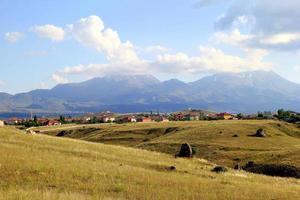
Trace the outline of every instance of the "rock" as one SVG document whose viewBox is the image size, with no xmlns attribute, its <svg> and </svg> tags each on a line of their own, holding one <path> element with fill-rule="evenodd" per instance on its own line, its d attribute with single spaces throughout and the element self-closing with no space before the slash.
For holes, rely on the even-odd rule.
<svg viewBox="0 0 300 200">
<path fill-rule="evenodd" d="M 265 130 L 264 130 L 261 128 L 257 130 L 255 136 L 258 137 L 266 137 L 267 136 Z"/>
<path fill-rule="evenodd" d="M 32 135 L 36 134 L 36 132 L 32 130 L 28 130 L 27 133 L 28 134 L 32 134 Z"/>
<path fill-rule="evenodd" d="M 214 172 L 219 173 L 227 172 L 228 171 L 227 168 L 226 168 L 222 166 L 217 166 L 211 170 Z"/>
<path fill-rule="evenodd" d="M 170 165 L 169 170 L 174 171 L 176 170 L 176 166 L 171 166 Z"/>
<path fill-rule="evenodd" d="M 254 166 L 254 162 L 253 161 L 249 161 L 246 165 L 246 167 L 253 167 Z"/>
<path fill-rule="evenodd" d="M 62 137 L 64 136 L 68 133 L 66 131 L 62 131 L 60 132 L 55 136 Z"/>
<path fill-rule="evenodd" d="M 240 137 L 236 134 L 235 134 L 231 137 Z"/>
<path fill-rule="evenodd" d="M 192 157 L 193 153 L 192 147 L 189 145 L 191 144 L 185 143 L 181 145 L 181 148 L 179 154 L 175 155 L 179 157 L 190 158 Z"/>
<path fill-rule="evenodd" d="M 236 164 L 234 167 L 235 170 L 240 170 L 241 168 L 239 164 Z"/>
</svg>

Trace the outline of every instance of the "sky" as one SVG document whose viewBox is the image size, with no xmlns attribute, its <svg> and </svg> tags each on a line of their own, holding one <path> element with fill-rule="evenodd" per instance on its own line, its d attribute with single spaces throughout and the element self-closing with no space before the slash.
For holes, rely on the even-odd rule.
<svg viewBox="0 0 300 200">
<path fill-rule="evenodd" d="M 42 0 L 5 0 L 0 0 L 0 91 L 14 94 L 35 89 L 46 89 L 51 88 L 58 84 L 83 81 L 95 77 L 119 74 L 151 74 L 162 80 L 177 78 L 187 82 L 197 80 L 206 75 L 223 72 L 239 72 L 257 70 L 272 70 L 291 81 L 300 83 L 300 23 L 296 20 L 300 18 L 300 1 L 290 0 L 166 0 L 112 0 L 108 1 L 90 0 Z"/>
</svg>

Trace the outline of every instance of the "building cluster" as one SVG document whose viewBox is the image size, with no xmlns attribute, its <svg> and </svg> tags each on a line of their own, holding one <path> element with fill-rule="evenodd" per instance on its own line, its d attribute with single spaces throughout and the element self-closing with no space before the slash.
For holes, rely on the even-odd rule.
<svg viewBox="0 0 300 200">
<path fill-rule="evenodd" d="M 219 113 L 201 110 L 189 109 L 184 111 L 176 113 L 173 113 L 169 115 L 169 119 L 173 121 L 188 121 L 207 120 L 235 120 L 239 119 L 236 116 L 236 115 L 225 112 Z"/>
<path fill-rule="evenodd" d="M 4 121 L 3 120 L 3 124 L 10 125 L 24 125 L 31 122 L 32 123 L 36 124 L 34 125 L 45 126 L 57 126 L 62 124 L 63 123 L 59 120 L 55 118 L 39 118 L 35 117 L 33 120 L 32 118 L 26 119 L 25 117 L 25 119 L 14 117 L 8 119 Z M 0 124 L 1 126 L 1 122 Z"/>
<path fill-rule="evenodd" d="M 186 121 L 209 120 L 234 120 L 238 119 L 236 115 L 224 112 L 225 113 L 219 113 L 201 110 L 189 109 L 181 112 L 169 113 L 159 114 L 161 113 L 141 113 L 123 114 L 119 114 L 107 111 L 106 112 L 94 113 L 86 114 L 81 116 L 71 117 L 72 116 L 66 117 L 61 116 L 58 118 L 40 118 L 36 117 L 28 119 L 11 118 L 4 121 L 6 122 L 0 121 L 0 126 L 5 125 L 3 124 L 12 125 L 38 126 L 57 126 L 68 123 L 84 124 L 103 123 L 144 123 L 157 122 L 180 121 Z"/>
<path fill-rule="evenodd" d="M 125 123 L 140 122 L 144 123 L 151 122 L 164 122 L 169 121 L 168 116 L 167 114 L 151 114 L 153 113 L 147 114 L 140 113 L 124 114 L 118 114 L 107 111 L 108 112 L 103 112 L 95 114 L 85 115 L 78 120 L 82 123 Z"/>
</svg>

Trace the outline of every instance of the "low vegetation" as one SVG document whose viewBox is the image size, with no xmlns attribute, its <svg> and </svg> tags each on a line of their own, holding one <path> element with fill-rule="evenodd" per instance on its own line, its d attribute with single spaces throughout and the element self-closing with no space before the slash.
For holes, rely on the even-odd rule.
<svg viewBox="0 0 300 200">
<path fill-rule="evenodd" d="M 178 154 L 182 143 L 189 143 L 193 150 L 193 156 L 206 159 L 217 164 L 226 166 L 232 168 L 237 164 L 244 165 L 250 161 L 260 164 L 282 164 L 300 167 L 300 130 L 297 125 L 279 121 L 267 120 L 245 120 L 237 121 L 233 120 L 223 121 L 202 121 L 180 122 L 150 123 L 136 123 L 116 125 L 117 124 L 106 124 L 86 126 L 76 126 L 72 125 L 61 128 L 55 127 L 49 128 L 45 127 L 37 129 L 43 133 L 55 136 L 63 134 L 64 137 L 79 139 L 89 141 L 137 148 L 166 153 L 173 155 Z M 255 137 L 257 133 L 261 134 L 265 137 Z"/>
<path fill-rule="evenodd" d="M 190 159 L 176 158 L 172 155 L 147 151 L 139 149 L 94 143 L 71 139 L 54 137 L 38 134 L 31 135 L 11 127 L 0 128 L 0 199 L 53 199 L 57 200 L 62 199 L 155 199 L 234 199 L 242 200 L 251 199 L 300 199 L 300 183 L 298 179 L 276 178 L 229 169 L 221 174 L 210 171 L 216 166 L 203 159 L 194 158 Z M 148 124 L 143 127 L 132 126 L 131 129 L 142 130 L 153 125 Z M 105 127 L 121 131 L 123 126 Z M 166 133 L 165 138 L 169 134 L 180 137 L 172 132 Z M 159 125 L 160 129 L 166 125 Z M 129 129 L 127 124 L 124 128 Z M 181 125 L 178 129 L 182 129 Z M 155 134 L 151 133 L 151 137 Z"/>
</svg>

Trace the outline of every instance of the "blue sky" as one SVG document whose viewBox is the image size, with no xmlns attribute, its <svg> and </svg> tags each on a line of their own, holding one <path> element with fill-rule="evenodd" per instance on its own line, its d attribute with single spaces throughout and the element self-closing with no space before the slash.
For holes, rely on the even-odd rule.
<svg viewBox="0 0 300 200">
<path fill-rule="evenodd" d="M 1 0 L 0 7 L 0 91 L 11 93 L 23 92 L 39 88 L 50 88 L 57 84 L 85 80 L 93 77 L 121 73 L 129 74 L 144 73 L 152 74 L 161 79 L 178 78 L 185 81 L 193 81 L 205 75 L 220 72 L 235 72 L 257 70 L 272 70 L 294 82 L 300 82 L 300 65 L 299 61 L 300 33 L 300 28 L 298 24 L 300 4 L 292 0 L 281 1 L 277 0 L 258 1 L 254 0 L 167 0 L 163 1 L 153 0 L 123 0 L 99 1 L 93 0 L 85 1 L 81 0 L 73 1 L 45 0 L 41 1 Z"/>
</svg>

